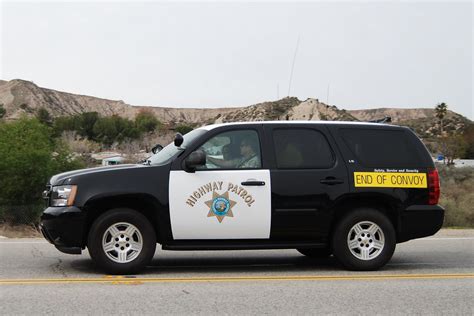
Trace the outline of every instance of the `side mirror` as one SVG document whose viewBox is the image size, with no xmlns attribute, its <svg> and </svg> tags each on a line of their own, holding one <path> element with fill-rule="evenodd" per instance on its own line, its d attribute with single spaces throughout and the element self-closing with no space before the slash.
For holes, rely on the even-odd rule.
<svg viewBox="0 0 474 316">
<path fill-rule="evenodd" d="M 177 133 L 174 140 L 174 144 L 176 147 L 180 147 L 182 144 L 184 140 L 182 135 L 179 133 Z"/>
<path fill-rule="evenodd" d="M 163 148 L 163 146 L 159 144 L 158 144 L 154 146 L 151 150 L 153 154 L 155 154 L 162 150 Z"/>
<path fill-rule="evenodd" d="M 198 166 L 202 166 L 206 164 L 206 153 L 202 150 L 197 150 L 193 152 L 185 159 L 185 164 L 186 170 L 193 173 Z"/>
</svg>

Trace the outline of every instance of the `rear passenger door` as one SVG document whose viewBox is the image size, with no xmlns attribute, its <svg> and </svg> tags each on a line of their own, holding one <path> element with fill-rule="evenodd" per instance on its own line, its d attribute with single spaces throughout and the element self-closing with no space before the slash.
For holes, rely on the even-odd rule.
<svg viewBox="0 0 474 316">
<path fill-rule="evenodd" d="M 348 191 L 347 170 L 325 126 L 321 124 L 267 124 L 265 129 L 269 144 L 273 145 L 273 153 L 270 171 L 272 186 L 271 194 L 272 208 L 271 239 L 275 240 L 324 241 L 328 233 L 332 215 L 331 210 L 335 200 Z"/>
</svg>

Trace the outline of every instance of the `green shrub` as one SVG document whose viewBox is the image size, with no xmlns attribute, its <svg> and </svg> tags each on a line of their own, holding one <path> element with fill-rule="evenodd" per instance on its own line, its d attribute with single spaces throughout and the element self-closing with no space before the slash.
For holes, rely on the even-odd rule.
<svg viewBox="0 0 474 316">
<path fill-rule="evenodd" d="M 466 167 L 461 168 L 449 167 L 442 165 L 437 167 L 440 175 L 441 191 L 440 204 L 446 209 L 444 226 L 447 227 L 453 226 L 462 227 L 474 227 L 474 168 Z"/>
<path fill-rule="evenodd" d="M 16 121 L 0 124 L 0 209 L 1 220 L 14 222 L 37 221 L 42 202 L 42 193 L 49 178 L 54 174 L 73 169 L 81 168 L 83 165 L 80 161 L 73 159 L 66 146 L 53 138 L 51 129 L 34 118 L 29 119 L 24 117 Z"/>
<path fill-rule="evenodd" d="M 142 110 L 136 115 L 135 120 L 135 124 L 137 128 L 140 132 L 152 132 L 156 129 L 160 128 L 162 124 L 161 123 L 155 116 L 151 111 L 143 110 Z"/>
<path fill-rule="evenodd" d="M 0 119 L 1 119 L 6 115 L 6 111 L 4 107 L 3 103 L 0 103 Z"/>
<path fill-rule="evenodd" d="M 96 139 L 105 145 L 109 146 L 116 142 L 120 143 L 126 139 L 138 139 L 141 135 L 140 131 L 136 128 L 133 122 L 127 119 L 114 115 L 114 116 L 99 118 L 94 125 L 93 130 L 94 134 L 96 135 Z"/>
<path fill-rule="evenodd" d="M 52 118 L 50 114 L 46 108 L 42 107 L 40 108 L 39 108 L 36 114 L 37 119 L 42 123 L 47 125 L 51 125 L 52 121 Z"/>
<path fill-rule="evenodd" d="M 65 131 L 75 131 L 78 135 L 91 141 L 98 142 L 106 146 L 110 146 L 115 143 L 121 143 L 126 140 L 137 139 L 143 136 L 144 133 L 152 132 L 161 127 L 162 123 L 156 118 L 152 112 L 145 110 L 139 113 L 134 121 L 115 115 L 102 117 L 96 112 L 87 112 L 66 117 L 57 117 L 53 124 L 54 136 L 59 137 Z"/>
<path fill-rule="evenodd" d="M 183 135 L 184 135 L 189 132 L 193 130 L 193 127 L 189 125 L 184 124 L 180 124 L 175 127 L 175 131 Z"/>
</svg>

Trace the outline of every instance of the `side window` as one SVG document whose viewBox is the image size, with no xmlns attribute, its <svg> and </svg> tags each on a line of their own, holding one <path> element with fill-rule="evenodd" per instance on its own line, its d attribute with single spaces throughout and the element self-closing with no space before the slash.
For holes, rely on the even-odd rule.
<svg viewBox="0 0 474 316">
<path fill-rule="evenodd" d="M 404 131 L 398 130 L 366 129 L 357 129 L 345 128 L 341 130 L 341 135 L 345 143 L 360 162 L 367 167 L 381 168 L 386 167 L 405 167 L 416 166 L 423 158 L 415 146 L 411 144 L 407 136 Z"/>
<path fill-rule="evenodd" d="M 203 144 L 201 147 L 206 153 L 207 157 L 207 161 L 206 166 L 198 168 L 198 170 L 215 169 L 254 169 L 261 168 L 261 164 L 260 143 L 258 133 L 254 130 L 238 130 L 234 131 L 224 132 L 213 137 Z"/>
<path fill-rule="evenodd" d="M 293 129 L 277 129 L 273 131 L 273 139 L 276 156 L 277 168 L 282 169 L 322 169 L 331 167 L 334 162 L 334 156 L 326 138 L 323 134 L 313 129 L 297 128 Z"/>
</svg>

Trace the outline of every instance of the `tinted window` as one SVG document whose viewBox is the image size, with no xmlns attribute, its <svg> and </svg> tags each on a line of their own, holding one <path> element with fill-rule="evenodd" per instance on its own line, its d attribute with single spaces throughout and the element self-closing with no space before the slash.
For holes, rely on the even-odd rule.
<svg viewBox="0 0 474 316">
<path fill-rule="evenodd" d="M 258 135 L 255 130 L 236 130 L 232 131 L 224 132 L 213 137 L 204 143 L 201 147 L 206 153 L 207 157 L 207 162 L 205 167 L 197 168 L 201 170 L 206 169 L 253 169 L 261 167 L 260 144 Z"/>
<path fill-rule="evenodd" d="M 309 129 L 277 129 L 273 131 L 273 138 L 276 155 L 277 168 L 284 169 L 302 169 L 327 168 L 333 166 L 334 157 L 331 149 L 324 135 L 315 130 Z"/>
<path fill-rule="evenodd" d="M 401 130 L 364 129 L 341 129 L 341 135 L 345 142 L 360 163 L 368 167 L 380 168 L 383 167 L 403 167 L 418 166 L 422 158 L 418 150 L 410 140 L 407 134 Z"/>
</svg>

